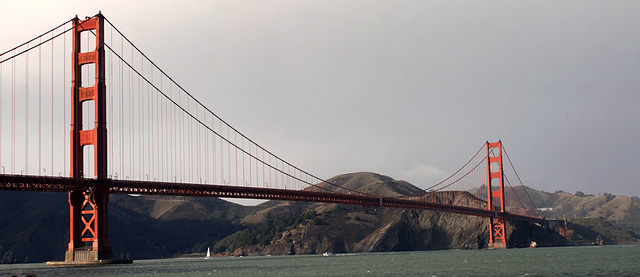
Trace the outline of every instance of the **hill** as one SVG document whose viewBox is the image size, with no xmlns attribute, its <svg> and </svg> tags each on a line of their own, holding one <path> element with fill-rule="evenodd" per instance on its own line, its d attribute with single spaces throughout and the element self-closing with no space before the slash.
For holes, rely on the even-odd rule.
<svg viewBox="0 0 640 277">
<path fill-rule="evenodd" d="M 586 195 L 580 191 L 573 194 L 561 191 L 550 193 L 527 188 L 534 202 L 539 207 L 544 207 L 551 208 L 551 210 L 545 211 L 545 215 L 552 218 L 556 217 L 561 218 L 565 217 L 572 218 L 601 218 L 608 221 L 619 222 L 625 222 L 631 224 L 640 225 L 640 198 L 636 197 L 618 196 L 607 193 L 596 195 Z"/>
<path fill-rule="evenodd" d="M 222 240 L 215 245 L 214 251 L 229 255 L 268 255 L 358 252 L 401 251 L 444 249 L 471 249 L 486 248 L 488 243 L 488 227 L 487 220 L 483 218 L 429 210 L 408 210 L 373 207 L 357 207 L 345 205 L 318 203 L 298 203 L 278 201 L 270 201 L 262 205 L 267 208 L 246 217 L 242 221 L 246 228 Z M 354 190 L 364 191 L 386 196 L 397 196 L 411 194 L 421 190 L 407 182 L 394 180 L 387 176 L 365 172 L 340 175 L 329 180 L 333 183 Z M 506 232 L 512 246 L 528 246 L 531 240 L 535 240 L 544 245 L 561 245 L 567 243 L 562 238 L 532 224 L 511 224 Z M 467 192 L 453 192 L 448 195 L 442 195 L 449 204 L 478 203 L 475 197 Z"/>
<path fill-rule="evenodd" d="M 536 206 L 542 208 L 543 215 L 548 218 L 567 219 L 569 230 L 567 237 L 570 242 L 577 244 L 592 244 L 599 235 L 606 244 L 640 243 L 640 202 L 640 198 L 605 193 L 598 195 L 586 195 L 579 191 L 573 194 L 562 191 L 551 193 L 527 188 Z"/>
</svg>

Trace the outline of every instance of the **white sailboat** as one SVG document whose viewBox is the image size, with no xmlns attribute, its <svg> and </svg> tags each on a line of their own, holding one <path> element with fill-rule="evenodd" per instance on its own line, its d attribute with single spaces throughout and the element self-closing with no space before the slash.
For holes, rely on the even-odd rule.
<svg viewBox="0 0 640 277">
<path fill-rule="evenodd" d="M 207 253 L 205 259 L 209 259 L 210 257 L 210 249 L 208 246 Z"/>
</svg>

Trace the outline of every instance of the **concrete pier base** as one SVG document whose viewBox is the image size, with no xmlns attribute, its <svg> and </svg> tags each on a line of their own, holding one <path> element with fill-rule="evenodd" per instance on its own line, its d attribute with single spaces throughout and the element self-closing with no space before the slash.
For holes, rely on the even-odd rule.
<svg viewBox="0 0 640 277">
<path fill-rule="evenodd" d="M 109 260 L 79 261 L 50 261 L 46 262 L 46 266 L 94 266 L 114 264 L 130 264 L 134 261 L 130 259 L 116 260 L 111 259 L 113 260 Z"/>
<path fill-rule="evenodd" d="M 83 250 L 67 251 L 65 254 L 65 261 L 52 261 L 46 262 L 46 266 L 91 266 L 96 265 L 119 264 L 128 264 L 134 261 L 130 259 L 113 259 L 113 255 L 109 248 L 106 250 L 101 251 L 91 250 Z"/>
</svg>

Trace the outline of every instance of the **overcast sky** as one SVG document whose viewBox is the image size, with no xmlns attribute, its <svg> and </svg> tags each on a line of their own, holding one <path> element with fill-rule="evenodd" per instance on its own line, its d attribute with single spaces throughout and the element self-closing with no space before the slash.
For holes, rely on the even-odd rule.
<svg viewBox="0 0 640 277">
<path fill-rule="evenodd" d="M 324 179 L 347 172 L 373 171 L 426 188 L 459 169 L 486 142 L 501 139 L 526 186 L 551 191 L 640 195 L 640 1 L 185 1 L 0 1 L 0 50 L 4 51 L 75 16 L 94 15 L 99 10 L 157 64 L 200 101 L 253 140 L 288 161 Z"/>
</svg>

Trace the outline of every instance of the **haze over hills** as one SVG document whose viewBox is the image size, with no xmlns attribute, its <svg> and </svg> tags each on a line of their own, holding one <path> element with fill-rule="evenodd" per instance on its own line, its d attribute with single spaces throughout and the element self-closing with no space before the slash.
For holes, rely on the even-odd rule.
<svg viewBox="0 0 640 277">
<path fill-rule="evenodd" d="M 137 259 L 171 257 L 205 252 L 209 246 L 214 253 L 226 255 L 269 255 L 353 252 L 428 250 L 437 249 L 477 249 L 487 247 L 488 223 L 484 218 L 427 210 L 406 210 L 319 203 L 268 201 L 256 206 L 242 206 L 217 198 L 111 195 L 109 206 L 110 241 L 116 257 Z M 640 243 L 640 237 L 632 230 L 637 230 L 640 214 L 638 210 L 639 199 L 635 197 L 604 195 L 574 195 L 563 192 L 548 193 L 527 188 L 537 207 L 554 208 L 544 213 L 549 218 L 565 216 L 581 220 L 569 219 L 568 241 L 529 223 L 510 224 L 507 230 L 510 246 L 526 247 L 533 239 L 541 245 L 562 245 L 570 243 L 590 244 L 600 235 L 606 243 Z M 0 191 L 0 231 L 3 235 L 0 239 L 0 256 L 3 262 L 38 262 L 63 259 L 68 237 L 68 206 L 66 193 L 45 193 Z M 421 190 L 409 183 L 374 173 L 362 172 L 339 175 L 329 180 L 341 187 L 387 196 L 400 196 L 414 193 Z M 452 192 L 441 194 L 442 200 L 451 203 L 471 202 L 480 203 L 470 192 Z"/>
</svg>

